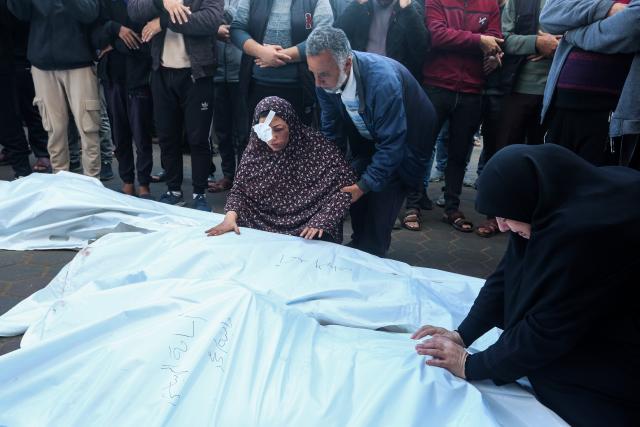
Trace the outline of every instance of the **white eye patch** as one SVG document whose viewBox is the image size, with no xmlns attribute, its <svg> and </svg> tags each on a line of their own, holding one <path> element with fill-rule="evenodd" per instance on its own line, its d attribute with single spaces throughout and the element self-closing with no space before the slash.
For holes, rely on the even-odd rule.
<svg viewBox="0 0 640 427">
<path fill-rule="evenodd" d="M 272 139 L 272 130 L 270 124 L 274 117 L 276 113 L 272 110 L 270 110 L 264 122 L 263 123 L 259 123 L 253 126 L 253 129 L 256 133 L 259 139 L 267 143 Z"/>
</svg>

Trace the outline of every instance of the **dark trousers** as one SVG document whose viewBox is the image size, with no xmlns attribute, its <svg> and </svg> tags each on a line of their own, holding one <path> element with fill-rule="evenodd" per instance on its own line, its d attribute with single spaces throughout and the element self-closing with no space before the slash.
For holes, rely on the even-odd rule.
<svg viewBox="0 0 640 427">
<path fill-rule="evenodd" d="M 555 108 L 551 114 L 548 131 L 544 142 L 561 145 L 569 149 L 596 166 L 617 165 L 617 158 L 612 152 L 609 134 L 609 119 L 610 111 L 590 111 Z"/>
<path fill-rule="evenodd" d="M 161 161 L 166 173 L 167 186 L 169 191 L 180 191 L 183 179 L 182 144 L 183 129 L 191 154 L 192 178 L 194 193 L 202 194 L 206 191 L 211 159 L 211 150 L 209 136 L 212 119 L 214 94 L 213 77 L 204 77 L 193 81 L 191 75 L 191 69 L 170 69 L 162 67 L 152 73 L 151 86 L 153 97 L 153 106 L 156 131 L 161 149 Z"/>
<path fill-rule="evenodd" d="M 238 82 L 232 83 L 215 83 L 215 100 L 214 127 L 220 153 L 223 176 L 229 179 L 233 180 L 236 170 L 248 141 L 248 126 L 249 120 L 247 116 L 247 109 L 245 100 L 241 96 Z"/>
<path fill-rule="evenodd" d="M 516 144 L 523 144 L 536 145 L 544 143 L 544 137 L 546 130 L 546 125 L 540 124 L 540 119 L 543 99 L 543 95 L 537 95 L 514 93 L 505 96 L 502 121 L 502 127 L 499 138 L 499 148 L 509 145 Z"/>
<path fill-rule="evenodd" d="M 0 95 L 0 127 L 0 142 L 6 149 L 8 160 L 17 176 L 26 176 L 31 173 L 31 169 L 29 161 L 29 157 L 30 152 L 19 115 L 12 95 L 15 85 L 15 72 L 13 64 L 9 63 L 0 63 Z"/>
<path fill-rule="evenodd" d="M 500 135 L 501 129 L 505 126 L 509 126 L 504 117 L 503 103 L 504 95 L 484 95 L 482 101 L 482 108 L 481 117 L 483 144 L 483 161 L 486 163 L 502 146 L 500 140 Z"/>
<path fill-rule="evenodd" d="M 33 103 L 35 96 L 35 90 L 29 64 L 22 63 L 15 66 L 15 90 L 14 88 L 15 99 L 21 119 L 28 130 L 28 141 L 31 149 L 36 157 L 41 158 L 49 158 L 49 154 L 47 150 L 48 136 L 47 132 L 43 129 L 41 116 L 37 107 Z"/>
<path fill-rule="evenodd" d="M 153 108 L 150 88 L 146 86 L 131 90 L 127 89 L 125 84 L 116 82 L 104 82 L 104 88 L 109 118 L 111 125 L 112 140 L 115 146 L 115 155 L 118 161 L 118 169 L 120 177 L 125 184 L 133 184 L 136 170 L 139 184 L 145 186 L 149 185 L 153 161 L 152 138 L 151 134 L 153 125 Z M 134 165 L 134 144 L 136 153 L 135 168 Z"/>
<path fill-rule="evenodd" d="M 470 152 L 473 148 L 473 137 L 480 125 L 482 109 L 482 95 L 457 92 L 426 85 L 425 90 L 435 108 L 437 119 L 435 129 L 439 130 L 448 118 L 450 124 L 449 129 L 448 154 L 447 165 L 445 169 L 445 212 L 450 213 L 458 211 L 460 203 L 460 198 L 467 160 Z"/>
<path fill-rule="evenodd" d="M 249 115 L 248 119 L 252 124 L 255 108 L 263 98 L 271 96 L 277 96 L 286 100 L 291 103 L 301 120 L 306 125 L 311 125 L 313 121 L 313 104 L 309 105 L 305 96 L 303 87 L 297 86 L 279 86 L 263 85 L 252 81 L 249 91 L 248 113 Z"/>
<path fill-rule="evenodd" d="M 383 190 L 376 192 L 372 191 L 365 194 L 355 203 L 351 205 L 350 212 L 353 230 L 351 246 L 377 256 L 384 257 L 390 247 L 392 229 L 408 191 L 406 186 L 395 174 L 389 183 Z"/>
<path fill-rule="evenodd" d="M 619 165 L 629 167 L 640 171 L 640 135 L 625 135 L 621 137 L 615 138 L 615 142 L 618 149 L 615 151 L 619 153 Z"/>
</svg>

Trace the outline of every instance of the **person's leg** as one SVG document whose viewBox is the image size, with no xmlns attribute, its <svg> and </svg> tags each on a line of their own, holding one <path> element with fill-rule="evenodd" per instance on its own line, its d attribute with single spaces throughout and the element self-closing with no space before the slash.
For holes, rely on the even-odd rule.
<svg viewBox="0 0 640 427">
<path fill-rule="evenodd" d="M 101 166 L 100 179 L 105 181 L 113 178 L 113 174 L 111 166 L 115 149 L 111 129 L 111 125 L 107 111 L 107 108 L 103 85 L 99 83 L 100 109 L 100 122 L 99 135 L 101 159 Z"/>
<path fill-rule="evenodd" d="M 69 114 L 68 129 L 67 133 L 68 137 L 68 142 L 70 165 L 70 171 L 76 173 L 82 173 L 81 154 L 80 137 L 76 127 L 74 119 L 73 114 Z"/>
<path fill-rule="evenodd" d="M 556 108 L 553 112 L 545 139 L 545 143 L 553 143 L 564 146 L 596 166 L 606 166 L 612 163 L 610 150 L 609 127 L 609 111 L 580 111 Z"/>
<path fill-rule="evenodd" d="M 136 169 L 139 186 L 139 192 L 140 196 L 147 196 L 150 192 L 149 186 L 151 173 L 153 166 L 153 153 L 152 140 L 153 118 L 153 107 L 150 87 L 146 86 L 128 91 L 127 102 L 128 120 L 131 130 L 136 153 Z"/>
<path fill-rule="evenodd" d="M 382 191 L 376 192 L 371 192 L 367 194 L 368 198 L 366 205 L 366 212 L 364 212 L 364 218 L 361 236 L 358 240 L 357 248 L 371 254 L 383 257 L 385 256 L 390 246 L 392 229 L 407 194 L 407 188 L 396 175 L 391 181 Z"/>
<path fill-rule="evenodd" d="M 456 93 L 457 98 L 455 106 L 450 117 L 449 140 L 447 166 L 445 170 L 445 214 L 451 214 L 459 210 L 460 198 L 468 153 L 473 148 L 473 137 L 479 126 L 481 117 L 482 95 Z"/>
<path fill-rule="evenodd" d="M 49 155 L 47 148 L 48 134 L 43 128 L 42 123 L 42 119 L 37 108 L 34 104 L 35 92 L 33 81 L 28 64 L 17 64 L 15 68 L 16 72 L 16 85 L 14 90 L 17 100 L 20 115 L 28 130 L 28 138 L 30 147 L 37 159 L 49 159 Z"/>
<path fill-rule="evenodd" d="M 436 170 L 441 172 L 443 176 L 446 168 L 448 155 L 449 131 L 449 122 L 447 119 L 443 124 L 440 132 L 436 140 Z"/>
<path fill-rule="evenodd" d="M 527 117 L 522 95 L 517 93 L 511 93 L 504 98 L 503 110 L 500 130 L 497 137 L 496 151 L 506 146 L 514 144 L 524 144 L 526 136 L 526 127 Z"/>
<path fill-rule="evenodd" d="M 233 100 L 230 88 L 228 83 L 215 83 L 215 109 L 213 118 L 215 133 L 218 143 L 218 149 L 220 154 L 223 177 L 231 181 L 235 175 L 236 165 L 236 158 L 233 139 L 234 111 L 232 107 Z"/>
<path fill-rule="evenodd" d="M 99 133 L 100 125 L 100 97 L 97 77 L 93 67 L 86 67 L 67 71 L 61 72 L 68 101 L 75 120 L 76 127 L 80 136 L 82 148 L 82 159 L 84 174 L 91 177 L 99 178 L 101 165 Z"/>
<path fill-rule="evenodd" d="M 7 156 L 16 176 L 26 176 L 31 173 L 31 169 L 28 156 L 30 152 L 13 96 L 6 96 L 12 93 L 12 89 L 15 85 L 14 70 L 11 64 L 0 64 L 0 93 L 5 94 L 0 97 L 0 139 L 7 150 Z"/>
<path fill-rule="evenodd" d="M 165 173 L 168 192 L 181 192 L 181 186 L 183 177 L 182 164 L 182 140 L 184 113 L 180 106 L 180 100 L 172 86 L 172 81 L 176 72 L 169 69 L 162 68 L 152 72 L 151 85 L 153 100 L 154 121 L 156 128 L 156 132 L 161 151 L 161 160 Z"/>
<path fill-rule="evenodd" d="M 237 164 L 239 164 L 243 153 L 248 143 L 249 132 L 249 128 L 246 124 L 248 121 L 247 115 L 246 100 L 241 96 L 239 83 L 229 83 L 228 86 L 230 90 L 231 98 L 231 105 L 233 113 L 233 129 L 235 146 L 236 160 Z"/>
<path fill-rule="evenodd" d="M 436 121 L 434 128 L 438 134 L 434 148 L 437 158 L 438 141 L 440 140 L 451 105 L 451 99 L 447 92 L 439 88 L 423 87 L 435 110 L 436 114 Z M 405 217 L 403 220 L 403 225 L 410 230 L 420 230 L 420 220 L 419 218 L 422 198 L 426 197 L 426 184 L 421 188 L 408 191 L 405 207 L 410 218 Z M 430 175 L 432 161 L 430 161 L 427 167 L 427 174 Z"/>
<path fill-rule="evenodd" d="M 184 106 L 184 120 L 187 140 L 191 150 L 192 181 L 194 195 L 203 195 L 207 188 L 211 152 L 209 142 L 209 131 L 213 113 L 214 97 L 214 86 L 212 78 L 201 78 L 193 82 L 190 75 L 184 74 L 180 84 L 182 97 L 181 101 Z"/>
<path fill-rule="evenodd" d="M 483 160 L 485 163 L 490 160 L 493 155 L 499 150 L 499 135 L 501 128 L 504 124 L 502 107 L 503 101 L 503 96 L 499 95 L 485 95 L 483 101 L 483 113 L 482 122 L 483 144 Z"/>
<path fill-rule="evenodd" d="M 134 191 L 133 187 L 134 181 L 134 163 L 132 141 L 132 134 L 128 118 L 127 97 L 127 90 L 125 84 L 116 82 L 104 82 L 103 84 L 111 126 L 111 132 L 115 148 L 115 155 L 118 161 L 118 169 L 119 175 L 125 186 L 122 190 L 127 194 L 133 195 Z"/>
<path fill-rule="evenodd" d="M 42 121 L 43 129 L 48 132 L 48 149 L 52 166 L 53 172 L 64 171 L 69 171 L 69 150 L 67 132 L 69 121 L 69 113 L 67 101 L 64 89 L 61 81 L 58 77 L 58 72 L 54 71 L 44 71 L 32 66 L 32 73 L 36 96 L 33 103 L 38 107 Z"/>
<path fill-rule="evenodd" d="M 539 145 L 544 143 L 544 137 L 546 130 L 546 126 L 540 123 L 541 112 L 542 110 L 543 96 L 539 95 L 526 95 L 526 119 L 525 124 L 527 144 L 532 145 Z"/>
</svg>

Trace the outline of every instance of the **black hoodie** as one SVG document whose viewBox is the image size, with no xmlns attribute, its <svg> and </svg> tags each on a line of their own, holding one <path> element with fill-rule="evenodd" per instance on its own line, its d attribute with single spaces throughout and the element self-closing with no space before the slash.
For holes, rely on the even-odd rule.
<svg viewBox="0 0 640 427">
<path fill-rule="evenodd" d="M 572 425 L 631 425 L 639 419 L 640 395 L 634 391 L 640 378 L 640 303 L 637 297 L 638 277 L 640 270 L 640 172 L 622 167 L 595 167 L 563 147 L 551 144 L 536 146 L 514 145 L 499 151 L 486 165 L 479 180 L 476 208 L 481 213 L 529 223 L 532 227 L 529 241 L 512 232 L 506 253 L 496 271 L 487 280 L 469 313 L 458 329 L 463 341 L 468 345 L 493 326 L 505 329 L 498 341 L 486 350 L 467 357 L 465 371 L 468 380 L 492 379 L 500 385 L 527 376 L 540 400 Z"/>
<path fill-rule="evenodd" d="M 127 4 L 125 0 L 101 0 L 100 16 L 93 32 L 93 44 L 98 49 L 103 49 L 110 45 L 114 48 L 101 59 L 98 69 L 99 77 L 103 80 L 125 84 L 128 89 L 133 89 L 149 85 L 150 81 L 151 64 L 150 43 L 140 43 L 140 49 L 129 49 L 119 37 L 119 32 L 122 26 L 129 28 L 140 35 L 144 25 L 132 21 L 127 15 Z"/>
<path fill-rule="evenodd" d="M 31 22 L 27 57 L 34 66 L 42 70 L 63 70 L 79 68 L 91 65 L 95 57 L 95 53 L 91 43 L 90 34 L 92 23 L 98 18 L 99 8 L 98 0 L 7 0 L 8 8 L 18 19 Z"/>
</svg>

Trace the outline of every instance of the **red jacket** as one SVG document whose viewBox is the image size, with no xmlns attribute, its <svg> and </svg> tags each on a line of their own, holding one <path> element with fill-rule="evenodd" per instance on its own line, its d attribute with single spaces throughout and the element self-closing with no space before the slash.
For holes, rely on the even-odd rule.
<svg viewBox="0 0 640 427">
<path fill-rule="evenodd" d="M 439 87 L 458 92 L 471 93 L 481 93 L 485 82 L 485 76 L 483 72 L 483 53 L 480 47 L 480 35 L 487 35 L 502 38 L 500 12 L 497 0 L 425 0 L 426 13 L 425 20 L 432 37 L 432 49 L 423 67 L 423 84 Z"/>
</svg>

